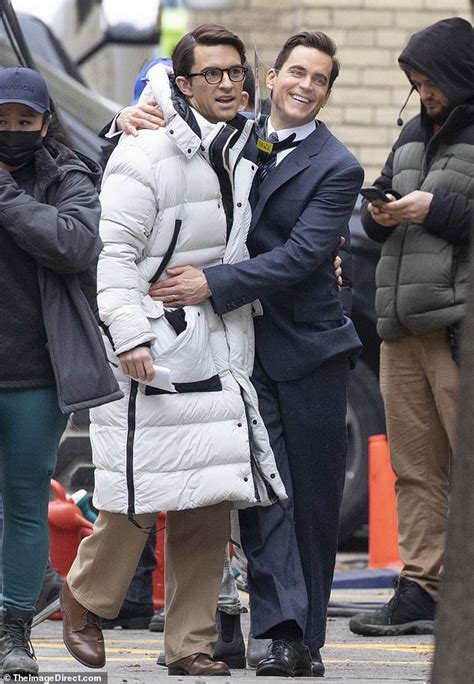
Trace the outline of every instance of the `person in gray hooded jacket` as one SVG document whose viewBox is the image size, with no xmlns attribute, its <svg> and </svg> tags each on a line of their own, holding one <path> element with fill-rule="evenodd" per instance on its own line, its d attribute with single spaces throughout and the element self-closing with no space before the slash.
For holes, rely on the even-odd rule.
<svg viewBox="0 0 474 684">
<path fill-rule="evenodd" d="M 350 629 L 357 634 L 377 636 L 432 632 L 439 589 L 447 520 L 450 461 L 453 450 L 459 363 L 458 337 L 465 312 L 469 264 L 467 248 L 474 222 L 474 40 L 472 25 L 460 17 L 440 21 L 413 35 L 399 58 L 400 65 L 421 99 L 421 112 L 405 126 L 375 184 L 392 200 L 377 206 L 365 203 L 362 210 L 363 224 L 369 236 L 384 243 L 376 277 L 377 285 L 376 305 L 378 316 L 378 331 L 383 340 L 381 348 L 381 387 L 385 404 L 392 465 L 397 476 L 398 527 L 400 552 L 403 566 L 394 597 L 387 605 L 371 614 L 359 614 L 350 621 Z"/>
<path fill-rule="evenodd" d="M 21 67 L 0 69 L 0 279 L 2 296 L 0 302 L 0 480 L 4 508 L 3 555 L 3 619 L 0 649 L 2 654 L 1 668 L 4 674 L 35 674 L 39 668 L 29 641 L 30 628 L 48 559 L 48 508 L 50 479 L 55 467 L 57 447 L 67 419 L 65 414 L 77 409 L 95 406 L 122 396 L 109 368 L 94 315 L 96 261 L 101 248 L 99 229 L 100 206 L 95 186 L 100 176 L 100 168 L 94 163 L 80 158 L 61 141 L 64 136 L 57 121 L 51 125 L 51 106 L 46 84 L 38 71 Z"/>
</svg>

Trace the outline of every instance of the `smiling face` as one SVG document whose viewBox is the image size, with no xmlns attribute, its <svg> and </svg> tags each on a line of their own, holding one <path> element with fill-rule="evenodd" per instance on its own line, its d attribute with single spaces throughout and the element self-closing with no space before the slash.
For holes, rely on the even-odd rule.
<svg viewBox="0 0 474 684">
<path fill-rule="evenodd" d="M 21 103 L 7 103 L 5 104 L 0 104 L 0 131 L 41 131 L 41 136 L 45 136 L 48 128 L 48 124 L 44 122 L 44 115 L 37 112 L 31 108 Z"/>
<path fill-rule="evenodd" d="M 332 68 L 332 58 L 324 52 L 314 48 L 299 45 L 292 50 L 287 59 L 279 70 L 270 69 L 267 75 L 267 85 L 272 91 L 272 104 L 271 115 L 272 125 L 278 130 L 300 126 L 313 121 L 321 108 L 326 104 L 330 93 L 329 84 Z"/>
<path fill-rule="evenodd" d="M 449 105 L 448 99 L 442 90 L 432 82 L 428 76 L 413 70 L 409 68 L 407 75 L 411 83 L 418 92 L 420 99 L 426 110 L 427 115 L 431 118 L 436 118 L 443 114 L 447 109 Z"/>
<path fill-rule="evenodd" d="M 234 82 L 229 79 L 229 75 L 226 71 L 220 84 L 209 84 L 203 76 L 196 76 L 189 78 L 180 75 L 175 79 L 179 87 L 194 108 L 211 123 L 224 122 L 233 119 L 241 106 L 243 82 Z M 225 44 L 213 45 L 198 45 L 194 49 L 194 60 L 190 73 L 200 73 L 213 68 L 227 69 L 241 65 L 240 55 L 234 47 Z"/>
</svg>

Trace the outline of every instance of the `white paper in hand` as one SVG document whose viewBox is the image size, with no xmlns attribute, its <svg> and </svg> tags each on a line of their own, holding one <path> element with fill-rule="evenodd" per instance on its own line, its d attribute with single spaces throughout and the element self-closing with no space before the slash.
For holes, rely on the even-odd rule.
<svg viewBox="0 0 474 684">
<path fill-rule="evenodd" d="M 176 393 L 177 391 L 175 387 L 171 381 L 171 373 L 170 369 L 165 367 L 154 364 L 153 367 L 155 374 L 154 378 L 150 381 L 137 380 L 141 383 L 158 389 L 165 390 L 169 392 Z"/>
</svg>

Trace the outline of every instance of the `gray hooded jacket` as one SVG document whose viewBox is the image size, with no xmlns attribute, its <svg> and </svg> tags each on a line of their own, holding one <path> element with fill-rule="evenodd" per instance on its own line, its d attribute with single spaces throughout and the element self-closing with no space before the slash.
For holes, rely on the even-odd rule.
<svg viewBox="0 0 474 684">
<path fill-rule="evenodd" d="M 55 378 L 60 409 L 65 413 L 95 406 L 117 399 L 122 396 L 108 363 L 95 316 L 95 274 L 97 259 L 102 246 L 99 236 L 100 205 L 95 187 L 100 177 L 100 168 L 92 161 L 78 156 L 62 144 L 50 142 L 35 153 L 36 180 L 33 198 L 21 190 L 9 173 L 0 170 L 0 224 L 23 250 L 36 260 L 37 266 L 43 318 L 51 362 Z"/>
</svg>

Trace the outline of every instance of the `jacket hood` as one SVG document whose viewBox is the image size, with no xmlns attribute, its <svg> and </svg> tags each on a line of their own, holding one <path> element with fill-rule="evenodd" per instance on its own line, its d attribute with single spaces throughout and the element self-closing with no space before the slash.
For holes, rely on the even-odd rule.
<svg viewBox="0 0 474 684">
<path fill-rule="evenodd" d="M 474 33 L 472 25 L 467 21 L 461 18 L 450 18 L 439 21 L 428 27 L 412 35 L 407 45 L 399 56 L 399 62 L 401 67 L 407 64 L 417 71 L 428 76 L 442 91 L 448 99 L 450 110 L 461 104 L 474 103 Z"/>
<path fill-rule="evenodd" d="M 46 141 L 44 145 L 35 153 L 35 165 L 37 182 L 45 187 L 49 186 L 52 182 L 73 170 L 82 172 L 90 178 L 94 186 L 99 190 L 102 173 L 101 167 L 94 161 L 78 151 L 74 151 L 61 143 L 54 141 Z"/>
</svg>

